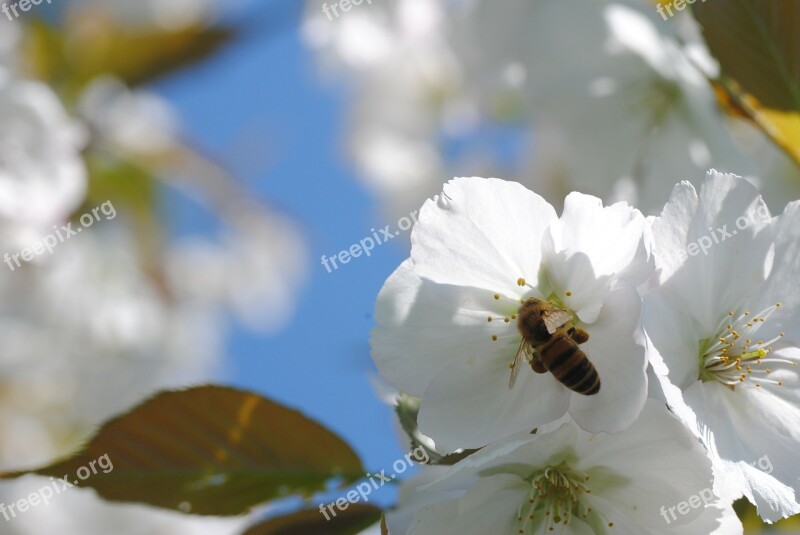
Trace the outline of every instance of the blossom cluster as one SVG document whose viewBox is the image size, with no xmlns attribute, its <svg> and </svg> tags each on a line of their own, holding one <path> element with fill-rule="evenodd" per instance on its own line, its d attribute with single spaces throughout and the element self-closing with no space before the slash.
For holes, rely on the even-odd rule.
<svg viewBox="0 0 800 535">
<path fill-rule="evenodd" d="M 781 210 L 787 199 L 800 198 L 800 169 L 765 136 L 739 115 L 722 112 L 709 79 L 717 79 L 721 68 L 711 53 L 690 10 L 676 11 L 667 23 L 658 15 L 653 0 L 470 0 L 400 0 L 372 3 L 331 22 L 323 13 L 320 1 L 309 2 L 304 34 L 328 72 L 333 70 L 356 89 L 347 143 L 362 180 L 383 203 L 389 221 L 409 212 L 441 189 L 443 180 L 476 170 L 520 182 L 557 204 L 568 191 L 582 191 L 612 202 L 627 200 L 648 215 L 657 213 L 678 177 L 700 176 L 709 168 L 738 173 L 758 184 L 771 209 Z M 513 139 L 514 151 L 497 141 L 497 132 Z"/>
<path fill-rule="evenodd" d="M 677 183 L 659 216 L 647 218 L 625 202 L 608 205 L 592 196 L 572 192 L 566 197 L 561 215 L 539 195 L 514 182 L 473 177 L 448 181 L 442 193 L 425 202 L 411 237 L 411 255 L 387 280 L 376 301 L 376 326 L 371 339 L 373 358 L 385 382 L 419 399 L 418 428 L 438 453 L 467 455 L 453 465 L 431 466 L 405 484 L 397 509 L 386 517 L 390 534 L 675 533 L 743 533 L 731 503 L 744 495 L 767 523 L 799 513 L 800 395 L 797 366 L 800 354 L 800 201 L 790 203 L 780 216 L 772 216 L 757 188 L 742 177 L 710 170 L 698 190 L 688 182 Z M 719 228 L 737 228 L 701 255 L 686 255 L 687 246 Z"/>
<path fill-rule="evenodd" d="M 0 258 L 6 258 L 0 277 L 0 386 L 2 390 L 0 462 L 6 469 L 34 466 L 72 453 L 101 422 L 159 389 L 212 379 L 221 362 L 228 310 L 245 324 L 275 330 L 291 318 L 297 291 L 303 280 L 304 247 L 301 234 L 290 219 L 250 200 L 218 210 L 219 235 L 161 236 L 160 213 L 148 210 L 146 195 L 159 196 L 165 188 L 157 181 L 177 172 L 164 162 L 188 159 L 194 153 L 183 144 L 180 122 L 172 104 L 142 86 L 129 84 L 109 63 L 108 71 L 79 68 L 92 54 L 70 56 L 76 67 L 51 79 L 35 63 L 62 56 L 49 41 L 32 60 L 29 43 L 46 27 L 71 44 L 112 26 L 119 34 L 161 35 L 212 21 L 215 7 L 209 0 L 108 1 L 85 0 L 51 7 L 47 25 L 38 19 L 50 8 L 44 3 L 17 21 L 0 20 Z M 194 520 L 149 508 L 106 505 L 94 494 L 72 493 L 44 508 L 35 509 L 1 528 L 4 534 L 27 535 L 56 530 L 66 533 L 106 534 L 134 524 L 136 532 L 203 533 L 233 533 L 241 523 Z M 34 491 L 29 480 L 0 484 L 0 500 L 9 503 Z M 108 223 L 90 228 L 81 215 L 99 220 L 100 203 Z M 193 197 L 203 185 L 187 182 L 179 190 Z M 93 76 L 77 81 L 63 77 L 90 70 Z M 54 244 L 82 231 L 81 235 L 52 251 Z M 74 47 L 84 52 L 95 48 L 85 44 Z M 226 199 L 249 200 L 226 192 Z M 53 254 L 40 254 L 45 245 Z M 53 15 L 58 6 L 63 19 Z M 128 53 L 113 56 L 130 59 Z"/>
</svg>

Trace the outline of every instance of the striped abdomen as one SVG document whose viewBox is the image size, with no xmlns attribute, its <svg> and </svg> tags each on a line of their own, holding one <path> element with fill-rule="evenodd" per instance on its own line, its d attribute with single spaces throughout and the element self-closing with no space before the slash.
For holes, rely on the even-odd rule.
<svg viewBox="0 0 800 535">
<path fill-rule="evenodd" d="M 539 359 L 553 376 L 566 387 L 578 393 L 585 395 L 592 395 L 598 393 L 600 389 L 600 378 L 595 368 L 575 341 L 570 338 L 564 331 L 560 330 L 551 336 L 549 340 L 535 348 Z"/>
</svg>

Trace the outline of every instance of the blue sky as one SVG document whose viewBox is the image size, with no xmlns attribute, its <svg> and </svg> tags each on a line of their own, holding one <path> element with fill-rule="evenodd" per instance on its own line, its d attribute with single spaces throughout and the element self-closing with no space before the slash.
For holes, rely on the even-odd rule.
<svg viewBox="0 0 800 535">
<path fill-rule="evenodd" d="M 245 136 L 257 137 L 268 164 L 260 172 L 247 172 L 240 177 L 269 204 L 295 218 L 305 234 L 310 252 L 310 279 L 302 294 L 298 312 L 286 330 L 269 337 L 257 336 L 238 329 L 230 341 L 227 383 L 251 389 L 300 410 L 336 431 L 357 450 L 369 470 L 388 468 L 404 455 L 394 427 L 391 409 L 378 401 L 368 378 L 373 371 L 368 344 L 375 298 L 384 280 L 405 257 L 404 241 L 377 248 L 369 259 L 363 256 L 329 274 L 320 263 L 321 254 L 332 255 L 369 235 L 371 229 L 387 225 L 368 193 L 361 187 L 343 149 L 348 105 L 346 90 L 321 81 L 313 53 L 304 47 L 299 32 L 300 2 L 265 1 L 247 13 L 262 26 L 212 60 L 157 85 L 155 89 L 175 105 L 194 143 L 232 168 L 242 167 L 238 159 L 245 149 L 238 145 Z M 199 214 L 183 208 L 177 212 L 178 226 L 188 230 L 202 224 Z M 277 21 L 278 31 L 269 31 L 269 20 Z M 378 500 L 388 500 L 392 493 L 388 490 Z"/>
</svg>

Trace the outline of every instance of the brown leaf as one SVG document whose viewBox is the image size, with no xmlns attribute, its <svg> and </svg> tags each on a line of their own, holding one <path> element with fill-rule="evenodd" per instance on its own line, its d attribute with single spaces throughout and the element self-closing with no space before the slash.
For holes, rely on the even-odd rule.
<svg viewBox="0 0 800 535">
<path fill-rule="evenodd" d="M 351 504 L 343 511 L 336 510 L 335 518 L 328 512 L 330 519 L 326 519 L 318 509 L 307 509 L 289 515 L 271 519 L 251 527 L 242 535 L 353 535 L 360 532 L 381 520 L 382 512 L 379 508 L 366 504 Z"/>
<path fill-rule="evenodd" d="M 800 27 L 800 3 L 789 1 L 748 0 L 726 0 L 722 1 L 696 2 L 693 7 L 694 13 L 701 26 L 710 50 L 721 66 L 722 77 L 718 84 L 731 94 L 730 105 L 724 106 L 736 115 L 743 113 L 757 125 L 800 164 L 800 40 L 796 29 Z"/>
<path fill-rule="evenodd" d="M 114 501 L 135 502 L 202 515 L 233 515 L 245 513 L 252 507 L 277 497 L 295 494 L 309 495 L 323 489 L 330 478 L 339 477 L 349 484 L 363 476 L 364 470 L 357 456 L 346 443 L 330 431 L 299 413 L 253 393 L 220 386 L 204 386 L 186 390 L 161 393 L 130 411 L 106 423 L 81 452 L 75 456 L 40 469 L 1 475 L 4 480 L 31 473 L 60 478 L 66 474 L 80 486 L 92 487 L 104 498 Z M 75 476 L 81 468 L 106 455 L 114 466 L 108 473 L 100 470 L 80 482 Z"/>
</svg>

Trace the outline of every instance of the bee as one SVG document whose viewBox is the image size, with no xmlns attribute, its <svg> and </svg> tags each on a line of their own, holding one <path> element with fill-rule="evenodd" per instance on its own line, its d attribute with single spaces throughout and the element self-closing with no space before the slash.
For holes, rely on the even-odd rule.
<svg viewBox="0 0 800 535">
<path fill-rule="evenodd" d="M 599 392 L 601 384 L 599 376 L 594 366 L 578 346 L 589 339 L 589 334 L 582 329 L 572 326 L 567 326 L 571 318 L 568 312 L 557 309 L 541 299 L 531 298 L 522 304 L 517 315 L 517 324 L 522 339 L 511 368 L 509 388 L 513 388 L 523 357 L 527 357 L 533 371 L 541 374 L 549 371 L 562 384 L 575 392 L 585 395 L 593 395 Z"/>
</svg>

